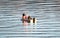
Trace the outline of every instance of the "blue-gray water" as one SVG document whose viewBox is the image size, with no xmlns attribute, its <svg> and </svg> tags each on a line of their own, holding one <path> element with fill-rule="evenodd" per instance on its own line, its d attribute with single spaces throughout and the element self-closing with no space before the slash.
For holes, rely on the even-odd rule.
<svg viewBox="0 0 60 38">
<path fill-rule="evenodd" d="M 60 0 L 16 0 L 18 1 L 14 0 L 16 1 L 12 0 L 5 0 L 7 1 L 3 0 L 0 0 L 0 38 L 60 38 Z M 34 16 L 37 20 L 37 23 L 36 24 L 32 24 L 24 25 L 23 24 L 21 20 L 21 17 L 24 12 L 27 12 L 25 13 L 29 15 L 33 18 Z"/>
</svg>

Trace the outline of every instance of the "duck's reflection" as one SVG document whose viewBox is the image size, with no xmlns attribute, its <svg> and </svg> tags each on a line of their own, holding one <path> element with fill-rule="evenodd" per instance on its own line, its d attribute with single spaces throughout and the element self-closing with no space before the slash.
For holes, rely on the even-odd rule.
<svg viewBox="0 0 60 38">
<path fill-rule="evenodd" d="M 23 25 L 26 26 L 28 26 L 28 23 L 25 21 L 23 21 Z"/>
<path fill-rule="evenodd" d="M 32 23 L 27 23 L 25 20 L 23 24 L 24 26 L 25 32 L 35 32 L 36 30 L 36 25 Z"/>
<path fill-rule="evenodd" d="M 28 23 L 26 21 L 22 21 L 24 28 L 25 32 L 28 32 Z"/>
</svg>

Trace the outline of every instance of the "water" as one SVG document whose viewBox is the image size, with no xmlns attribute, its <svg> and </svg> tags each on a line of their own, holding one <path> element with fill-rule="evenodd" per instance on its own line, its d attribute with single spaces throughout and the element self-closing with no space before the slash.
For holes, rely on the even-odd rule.
<svg viewBox="0 0 60 38">
<path fill-rule="evenodd" d="M 5 0 L 7 1 L 2 0 L 0 3 L 0 38 L 60 38 L 60 9 L 59 11 L 60 7 L 59 0 L 44 0 L 46 1 L 42 0 L 36 0 L 38 1 L 34 0 L 29 0 L 31 1 L 28 0 L 24 1 L 26 0 L 21 0 L 19 1 L 20 0 L 16 1 L 12 0 L 14 1 L 10 0 L 11 1 Z M 27 23 L 23 24 L 21 20 L 21 17 L 24 12 L 27 12 L 25 13 L 29 15 L 33 18 L 34 16 L 37 20 L 37 23 L 35 24 L 32 23 L 32 24 Z"/>
</svg>

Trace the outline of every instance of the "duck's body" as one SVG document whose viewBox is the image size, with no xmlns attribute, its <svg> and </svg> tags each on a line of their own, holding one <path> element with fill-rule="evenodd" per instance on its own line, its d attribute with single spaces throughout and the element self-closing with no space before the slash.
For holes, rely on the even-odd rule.
<svg viewBox="0 0 60 38">
<path fill-rule="evenodd" d="M 31 25 L 33 23 L 33 19 L 31 19 L 30 21 Z"/>
<path fill-rule="evenodd" d="M 31 16 L 28 16 L 24 14 L 22 16 L 22 20 L 24 24 L 24 20 L 25 21 L 29 23 L 36 23 L 37 22 L 36 18 L 31 18 Z"/>
<path fill-rule="evenodd" d="M 33 23 L 37 23 L 37 19 L 35 18 L 33 18 Z"/>
</svg>

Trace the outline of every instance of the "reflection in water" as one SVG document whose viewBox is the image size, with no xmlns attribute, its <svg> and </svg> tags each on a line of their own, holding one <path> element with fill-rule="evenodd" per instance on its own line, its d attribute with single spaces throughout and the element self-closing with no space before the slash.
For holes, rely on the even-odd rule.
<svg viewBox="0 0 60 38">
<path fill-rule="evenodd" d="M 25 21 L 24 20 L 23 25 L 27 26 L 29 24 Z"/>
<path fill-rule="evenodd" d="M 25 21 L 24 21 L 23 25 L 24 25 L 25 32 L 35 32 L 36 30 L 36 26 L 38 26 L 34 23 L 29 23 Z"/>
<path fill-rule="evenodd" d="M 26 33 L 27 31 L 28 33 L 28 27 L 27 29 L 28 23 L 25 21 L 23 21 L 23 24 L 25 28 L 24 27 Z"/>
</svg>

